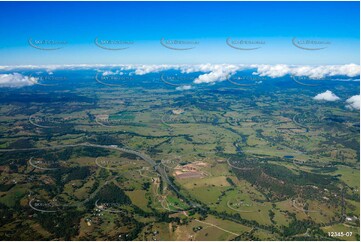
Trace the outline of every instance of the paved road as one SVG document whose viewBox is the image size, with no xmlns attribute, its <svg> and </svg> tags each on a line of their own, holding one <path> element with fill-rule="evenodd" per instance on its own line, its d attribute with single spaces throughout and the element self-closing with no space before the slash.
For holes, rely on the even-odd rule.
<svg viewBox="0 0 361 242">
<path fill-rule="evenodd" d="M 116 150 L 127 153 L 136 155 L 137 156 L 141 158 L 150 164 L 153 168 L 161 177 L 163 181 L 164 182 L 171 187 L 173 191 L 189 205 L 193 207 L 197 207 L 201 208 L 201 206 L 182 195 L 178 189 L 169 178 L 169 177 L 163 166 L 159 165 L 150 157 L 137 151 L 112 145 L 104 145 L 92 144 L 87 142 L 85 143 L 76 144 L 70 145 L 60 145 L 48 147 L 34 148 L 7 149 L 0 149 L 0 152 L 16 152 L 21 151 L 44 150 L 49 150 L 62 148 L 77 147 L 92 147 L 109 149 Z"/>
</svg>

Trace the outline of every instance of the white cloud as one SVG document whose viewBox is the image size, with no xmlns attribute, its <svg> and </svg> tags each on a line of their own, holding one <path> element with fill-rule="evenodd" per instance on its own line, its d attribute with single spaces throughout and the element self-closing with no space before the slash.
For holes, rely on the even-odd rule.
<svg viewBox="0 0 361 242">
<path fill-rule="evenodd" d="M 331 92 L 331 91 L 328 90 L 323 93 L 318 94 L 312 99 L 316 100 L 331 101 L 336 101 L 340 99 L 340 98 Z"/>
<path fill-rule="evenodd" d="M 308 77 L 317 79 L 318 78 L 323 78 L 329 76 L 335 76 L 339 75 L 343 76 L 354 77 L 360 75 L 360 68 L 358 65 L 352 64 L 348 64 L 346 65 L 339 65 L 317 66 L 306 66 L 298 67 L 294 69 L 292 69 L 291 74 L 297 76 L 308 76 Z"/>
<path fill-rule="evenodd" d="M 299 76 L 303 76 L 315 79 L 340 75 L 340 76 L 355 77 L 360 75 L 360 66 L 355 64 L 336 65 L 314 66 L 301 66 L 280 64 L 274 65 L 260 65 L 256 64 L 252 65 L 234 64 L 211 64 L 189 65 L 169 65 L 165 64 L 161 65 L 133 64 L 78 64 L 74 65 L 40 65 L 4 66 L 0 66 L 0 70 L 5 71 L 25 69 L 33 70 L 38 69 L 43 69 L 50 71 L 61 69 L 68 70 L 78 70 L 100 68 L 119 68 L 119 71 L 131 71 L 128 75 L 145 75 L 151 73 L 155 73 L 170 70 L 179 70 L 183 73 L 190 74 L 188 73 L 202 72 L 194 81 L 195 84 L 207 83 L 212 84 L 216 82 L 225 81 L 229 77 L 235 74 L 236 72 L 244 70 L 256 69 L 256 71 L 252 74 L 261 76 L 274 78 L 281 77 L 288 75 Z"/>
<path fill-rule="evenodd" d="M 353 96 L 346 100 L 347 106 L 346 104 L 346 108 L 350 109 L 351 110 L 360 110 L 360 95 L 357 95 Z"/>
<path fill-rule="evenodd" d="M 182 85 L 184 86 L 177 87 L 176 90 L 182 91 L 187 90 L 193 89 L 192 88 L 192 86 L 190 85 Z"/>
<path fill-rule="evenodd" d="M 192 66 L 185 68 L 181 68 L 182 72 L 187 73 L 199 71 L 200 72 L 211 72 L 200 76 L 195 81 L 196 84 L 201 83 L 209 83 L 219 81 L 224 81 L 228 75 L 232 75 L 239 71 L 247 69 L 252 69 L 256 68 L 257 70 L 251 74 L 266 77 L 276 78 L 281 77 L 288 75 L 301 76 L 305 76 L 316 79 L 325 77 L 330 76 L 336 76 L 338 75 L 343 76 L 354 77 L 360 75 L 360 69 L 359 65 L 354 64 L 338 65 L 316 66 L 300 66 L 280 64 L 274 65 L 227 65 L 225 64 L 221 65 L 217 65 L 208 64 L 204 65 Z"/>
<path fill-rule="evenodd" d="M 134 74 L 135 73 L 137 75 L 143 75 L 151 73 L 156 73 L 162 71 L 173 69 L 178 69 L 179 67 L 179 65 L 126 65 L 122 67 L 121 70 L 135 70 Z"/>
<path fill-rule="evenodd" d="M 213 83 L 226 80 L 227 76 L 230 76 L 241 70 L 247 67 L 244 65 L 217 64 L 202 64 L 200 65 L 124 65 L 120 70 L 135 70 L 133 74 L 139 75 L 143 75 L 151 73 L 156 73 L 161 71 L 172 70 L 179 70 L 183 73 L 189 74 L 196 72 L 203 72 L 206 74 L 202 74 L 195 79 L 194 82 L 195 84 L 208 83 Z"/>
<path fill-rule="evenodd" d="M 226 64 L 220 65 L 211 65 L 207 64 L 209 65 L 200 66 L 199 70 L 203 72 L 207 71 L 211 71 L 209 73 L 203 74 L 199 76 L 194 81 L 195 84 L 208 83 L 213 83 L 217 82 L 224 81 L 229 77 L 233 75 L 238 71 L 244 68 L 240 67 L 242 66 L 234 65 L 224 65 Z M 189 68 L 187 71 L 189 72 Z"/>
<path fill-rule="evenodd" d="M 256 72 L 252 73 L 255 75 L 263 76 L 267 76 L 273 78 L 281 77 L 286 75 L 290 73 L 290 67 L 286 65 L 280 64 L 278 65 L 259 65 Z"/>
<path fill-rule="evenodd" d="M 206 64 L 203 64 L 199 65 L 185 65 L 180 67 L 182 73 L 188 73 L 186 74 L 197 72 L 209 72 L 213 71 L 216 67 L 214 66 L 218 66 L 220 65 Z"/>
<path fill-rule="evenodd" d="M 114 71 L 106 71 L 102 73 L 102 76 L 115 75 L 123 75 L 124 73 L 119 70 L 115 70 L 117 71 L 112 72 Z"/>
<path fill-rule="evenodd" d="M 253 73 L 254 75 L 267 76 L 272 78 L 281 77 L 287 75 L 302 76 L 306 76 L 310 78 L 317 79 L 326 77 L 331 76 L 336 76 L 338 75 L 343 76 L 354 77 L 360 75 L 360 66 L 355 64 L 338 65 L 316 66 L 293 66 L 279 64 L 279 65 L 257 65 L 257 71 Z"/>
<path fill-rule="evenodd" d="M 14 73 L 12 74 L 0 74 L 0 87 L 6 87 L 17 88 L 27 86 L 35 85 L 38 79 L 33 77 L 24 76 L 18 73 Z"/>
</svg>

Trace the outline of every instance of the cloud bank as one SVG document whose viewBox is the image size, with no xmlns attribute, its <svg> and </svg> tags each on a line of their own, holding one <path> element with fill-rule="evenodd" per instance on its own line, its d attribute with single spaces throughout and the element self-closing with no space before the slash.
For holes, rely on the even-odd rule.
<svg viewBox="0 0 361 242">
<path fill-rule="evenodd" d="M 351 77 L 356 77 L 360 75 L 360 66 L 355 64 L 335 65 L 310 66 L 306 65 L 301 66 L 280 64 L 274 65 L 262 65 L 256 64 L 252 65 L 234 64 L 223 64 L 177 65 L 170 65 L 166 64 L 160 65 L 126 64 L 116 64 L 112 65 L 96 64 L 91 65 L 85 64 L 79 65 L 41 65 L 37 66 L 33 65 L 11 66 L 0 66 L 0 71 L 21 70 L 27 70 L 44 69 L 48 71 L 61 70 L 87 70 L 96 68 L 105 70 L 111 68 L 119 68 L 118 73 L 128 70 L 130 75 L 144 75 L 152 73 L 158 73 L 162 71 L 173 70 L 178 70 L 185 74 L 196 73 L 201 73 L 193 80 L 194 84 L 211 84 L 223 81 L 240 71 L 247 70 L 254 70 L 252 75 L 271 78 L 278 78 L 286 76 L 286 75 L 307 77 L 313 79 L 318 79 L 328 77 L 342 76 Z M 113 74 L 109 72 L 104 75 Z"/>
<path fill-rule="evenodd" d="M 355 77 L 360 75 L 360 66 L 355 64 L 348 64 L 344 65 L 337 65 L 315 66 L 299 66 L 277 65 L 259 65 L 256 72 L 254 72 L 255 75 L 266 76 L 273 78 L 282 77 L 286 75 L 300 76 L 304 76 L 308 77 L 312 79 L 318 79 L 326 77 L 339 76 Z"/>
</svg>

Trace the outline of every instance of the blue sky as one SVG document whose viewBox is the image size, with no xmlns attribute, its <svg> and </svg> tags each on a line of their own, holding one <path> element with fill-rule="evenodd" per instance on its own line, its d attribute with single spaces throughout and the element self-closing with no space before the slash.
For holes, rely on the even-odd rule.
<svg viewBox="0 0 361 242">
<path fill-rule="evenodd" d="M 268 64 L 293 64 L 306 65 L 359 63 L 359 2 L 35 2 L 31 3 L 19 2 L 1 2 L 0 29 L 0 65 L 51 64 L 188 64 L 215 63 Z M 93 43 L 96 37 L 106 40 L 114 40 L 133 41 L 134 43 L 127 50 L 112 51 L 99 48 Z M 232 48 L 225 44 L 228 37 L 241 40 L 256 40 L 266 42 L 259 49 L 246 51 Z M 176 40 L 191 40 L 199 42 L 193 50 L 178 51 L 165 48 L 160 43 L 161 38 Z M 322 40 L 330 43 L 324 50 L 310 51 L 295 47 L 291 42 L 294 37 L 305 40 Z M 47 40 L 66 41 L 67 43 L 60 50 L 45 51 L 31 47 L 28 43 L 29 38 L 36 40 Z"/>
</svg>

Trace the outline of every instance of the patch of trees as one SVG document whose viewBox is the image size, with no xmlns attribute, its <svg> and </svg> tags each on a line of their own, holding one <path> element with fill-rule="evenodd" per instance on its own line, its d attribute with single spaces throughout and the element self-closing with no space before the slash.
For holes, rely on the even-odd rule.
<svg viewBox="0 0 361 242">
<path fill-rule="evenodd" d="M 260 168 L 255 168 L 251 170 L 245 170 L 233 169 L 238 178 L 242 178 L 246 180 L 253 185 L 256 185 L 261 192 L 266 195 L 267 198 L 273 200 L 282 200 L 288 197 L 294 196 L 297 193 L 291 183 L 283 183 L 281 180 L 277 180 L 271 176 L 267 174 Z"/>
<path fill-rule="evenodd" d="M 13 149 L 18 149 L 29 148 L 33 148 L 34 146 L 34 142 L 32 140 L 28 139 L 21 139 L 17 140 L 9 144 L 8 148 Z"/>
<path fill-rule="evenodd" d="M 13 183 L 9 183 L 11 184 L 0 184 L 0 192 L 6 192 L 10 190 L 11 188 L 15 186 L 15 184 Z"/>
<path fill-rule="evenodd" d="M 282 226 L 282 235 L 284 238 L 288 238 L 293 237 L 293 239 L 301 240 L 305 240 L 309 241 L 314 240 L 328 240 L 330 239 L 328 235 L 321 229 L 319 225 L 314 222 L 310 220 L 304 220 L 300 221 L 300 220 L 293 219 L 293 221 L 286 227 L 287 226 Z"/>
<path fill-rule="evenodd" d="M 309 220 L 304 221 L 294 220 L 288 225 L 288 227 L 283 226 L 283 233 L 282 231 L 283 236 L 288 237 L 302 233 L 304 233 L 308 230 L 306 229 L 310 227 L 313 225 L 313 222 Z"/>
<path fill-rule="evenodd" d="M 94 157 L 94 158 L 102 156 L 108 156 L 110 153 L 110 151 L 106 149 L 95 147 L 83 147 L 78 149 L 77 150 L 77 156 L 79 157 L 83 157 L 85 156 L 90 157 Z"/>
<path fill-rule="evenodd" d="M 302 196 L 309 197 L 315 196 L 317 191 L 314 189 L 301 189 L 307 185 L 311 185 L 332 190 L 338 190 L 334 182 L 339 180 L 333 176 L 300 171 L 296 174 L 287 168 L 283 166 L 273 164 L 257 162 L 251 163 L 247 162 L 247 159 L 240 159 L 240 164 L 235 165 L 241 168 L 250 168 L 248 169 L 240 169 L 232 168 L 233 171 L 239 179 L 241 178 L 246 180 L 252 184 L 257 186 L 259 190 L 272 200 L 282 200 L 294 196 L 302 191 L 303 192 Z"/>
<path fill-rule="evenodd" d="M 36 217 L 37 222 L 45 229 L 54 235 L 56 237 L 53 239 L 61 238 L 61 240 L 71 240 L 71 238 L 78 234 L 78 228 L 82 214 L 81 212 L 74 210 L 69 210 L 53 213 L 50 215 L 47 213 L 38 213 Z"/>
<path fill-rule="evenodd" d="M 124 152 L 120 154 L 120 158 L 125 158 L 129 159 L 136 160 L 138 156 L 134 154 Z"/>
<path fill-rule="evenodd" d="M 119 141 L 117 138 L 109 134 L 110 135 L 98 135 L 88 141 L 91 143 L 94 143 L 102 145 L 119 145 L 120 142 Z"/>
<path fill-rule="evenodd" d="M 125 204 L 129 205 L 132 204 L 130 199 L 124 192 L 124 191 L 113 183 L 112 183 L 105 185 L 98 193 L 95 198 L 95 200 L 98 200 L 98 198 L 100 202 L 111 203 L 116 203 L 120 205 Z"/>
<path fill-rule="evenodd" d="M 334 172 L 338 170 L 338 168 L 334 166 L 329 166 L 331 167 L 324 167 L 314 168 L 310 171 L 312 172 L 317 173 L 329 173 Z"/>
<path fill-rule="evenodd" d="M 151 183 L 150 182 L 147 182 L 143 183 L 142 187 L 144 191 L 145 190 L 149 190 Z"/>
<path fill-rule="evenodd" d="M 21 223 L 19 222 L 15 224 L 15 225 L 12 229 L 8 230 L 5 232 L 0 232 L 0 237 L 2 241 L 33 241 L 48 240 L 50 239 L 46 238 L 31 227 L 31 225 L 26 223 Z"/>
<path fill-rule="evenodd" d="M 236 185 L 231 178 L 227 177 L 226 179 L 229 184 L 234 187 L 236 186 Z"/>
<path fill-rule="evenodd" d="M 14 212 L 11 208 L 10 208 L 4 204 L 0 203 L 0 226 L 7 224 L 12 219 Z"/>
<path fill-rule="evenodd" d="M 68 175 L 67 175 L 65 180 L 64 181 L 65 183 L 74 180 L 83 180 L 88 177 L 91 173 L 90 168 L 88 167 L 77 167 L 75 168 L 71 168 L 67 169 L 68 171 Z"/>
<path fill-rule="evenodd" d="M 274 225 L 275 223 L 274 218 L 275 214 L 272 210 L 267 211 L 269 212 L 269 216 L 270 220 Z"/>
</svg>

